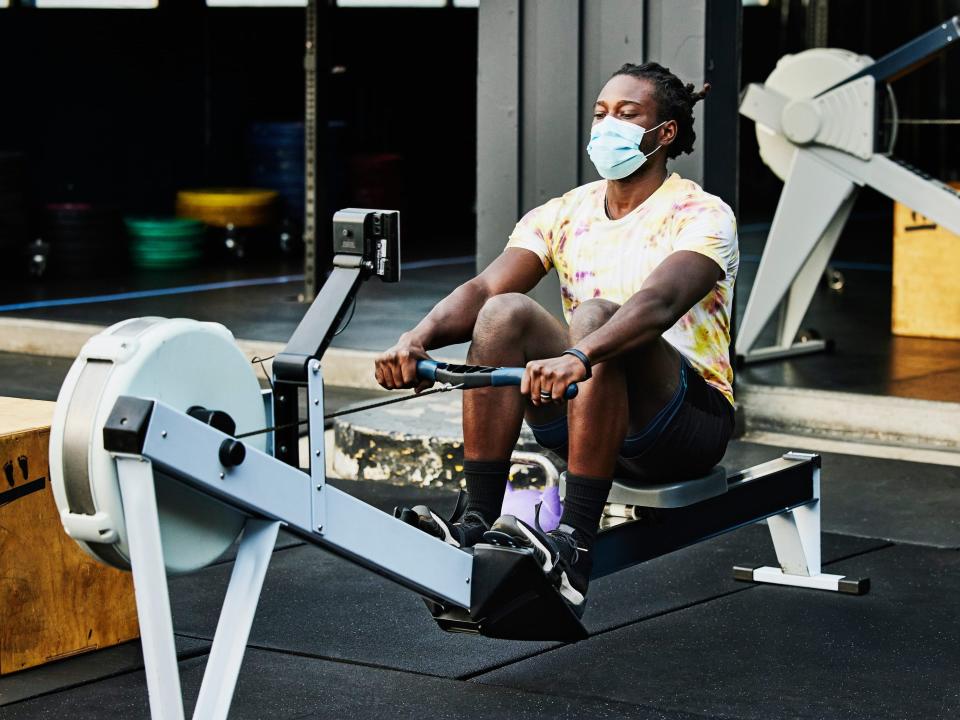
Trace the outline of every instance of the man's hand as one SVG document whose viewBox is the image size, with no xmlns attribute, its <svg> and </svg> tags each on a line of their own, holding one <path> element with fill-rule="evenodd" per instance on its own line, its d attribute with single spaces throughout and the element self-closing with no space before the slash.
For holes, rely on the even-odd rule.
<svg viewBox="0 0 960 720">
<path fill-rule="evenodd" d="M 375 378 L 382 387 L 389 389 L 414 388 L 417 394 L 434 385 L 433 381 L 427 380 L 418 380 L 416 372 L 417 360 L 430 359 L 421 342 L 402 336 L 395 345 L 376 358 L 375 363 Z"/>
<path fill-rule="evenodd" d="M 581 361 L 577 357 L 570 355 L 562 355 L 559 357 L 533 361 L 527 363 L 521 383 L 521 393 L 528 396 L 531 403 L 536 406 L 544 405 L 563 401 L 566 390 L 569 385 L 586 379 L 586 369 Z M 540 394 L 549 393 L 549 398 Z"/>
</svg>

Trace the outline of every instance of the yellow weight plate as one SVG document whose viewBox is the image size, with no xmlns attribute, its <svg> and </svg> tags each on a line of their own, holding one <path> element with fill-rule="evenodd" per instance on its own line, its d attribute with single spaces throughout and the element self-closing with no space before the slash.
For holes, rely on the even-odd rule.
<svg viewBox="0 0 960 720">
<path fill-rule="evenodd" d="M 253 188 L 212 188 L 206 189 L 180 191 L 177 196 L 176 214 L 180 217 L 196 219 L 213 226 L 224 227 L 231 225 L 238 227 L 255 227 L 269 224 L 273 220 L 276 201 L 279 195 L 276 191 Z"/>
<path fill-rule="evenodd" d="M 257 188 L 204 188 L 206 189 L 186 190 L 178 191 L 177 202 L 192 206 L 213 208 L 232 207 L 241 207 L 245 208 L 265 206 L 274 203 L 278 195 L 277 191 Z"/>
</svg>

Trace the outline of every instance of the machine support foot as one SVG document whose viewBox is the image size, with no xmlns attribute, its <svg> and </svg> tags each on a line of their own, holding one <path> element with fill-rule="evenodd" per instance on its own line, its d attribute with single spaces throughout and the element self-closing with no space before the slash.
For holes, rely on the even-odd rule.
<svg viewBox="0 0 960 720">
<path fill-rule="evenodd" d="M 832 340 L 814 339 L 800 342 L 794 342 L 785 346 L 772 346 L 755 349 L 738 356 L 738 364 L 746 365 L 823 352 L 830 352 L 833 347 Z"/>
<path fill-rule="evenodd" d="M 773 584 L 841 592 L 858 595 L 865 594 L 870 586 L 868 578 L 851 578 L 821 572 L 820 469 L 818 465 L 813 472 L 813 500 L 808 503 L 768 518 L 767 522 L 780 567 L 752 567 L 734 566 L 734 580 Z"/>
<path fill-rule="evenodd" d="M 839 575 L 822 573 L 808 576 L 785 573 L 782 569 L 766 566 L 756 568 L 739 566 L 734 566 L 734 580 L 745 582 L 764 583 L 831 591 L 857 595 L 862 595 L 868 593 L 870 586 L 869 578 L 856 578 Z"/>
</svg>

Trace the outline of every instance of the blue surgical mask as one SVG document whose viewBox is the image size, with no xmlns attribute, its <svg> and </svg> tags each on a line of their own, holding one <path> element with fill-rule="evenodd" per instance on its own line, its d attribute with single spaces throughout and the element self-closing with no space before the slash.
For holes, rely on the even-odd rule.
<svg viewBox="0 0 960 720">
<path fill-rule="evenodd" d="M 626 178 L 642 166 L 648 157 L 660 149 L 660 145 L 648 155 L 640 151 L 640 143 L 645 133 L 649 131 L 640 126 L 614 117 L 607 114 L 603 119 L 592 127 L 587 152 L 602 177 L 610 180 Z M 655 130 L 667 121 L 664 121 L 650 130 Z"/>
</svg>

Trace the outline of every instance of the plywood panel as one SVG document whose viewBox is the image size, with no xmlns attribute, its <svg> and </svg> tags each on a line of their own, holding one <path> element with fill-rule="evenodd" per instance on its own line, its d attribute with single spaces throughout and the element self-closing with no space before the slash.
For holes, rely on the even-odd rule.
<svg viewBox="0 0 960 720">
<path fill-rule="evenodd" d="M 0 629 L 0 674 L 6 674 L 62 657 L 123 642 L 139 636 L 132 582 L 130 574 L 109 568 L 90 558 L 64 533 L 50 487 L 48 465 L 49 428 L 30 428 L 52 403 L 38 403 L 32 408 L 22 402 L 0 397 L 0 418 L 18 417 L 29 429 L 10 433 L 11 423 L 4 426 L 8 433 L 0 436 Z"/>
<path fill-rule="evenodd" d="M 55 406 L 54 402 L 2 397 L 0 401 L 0 436 L 36 429 L 49 428 L 51 423 Z"/>
<path fill-rule="evenodd" d="M 960 237 L 949 232 L 900 203 L 896 203 L 894 211 L 894 236 L 892 332 L 897 335 L 937 338 L 960 339 Z"/>
</svg>

